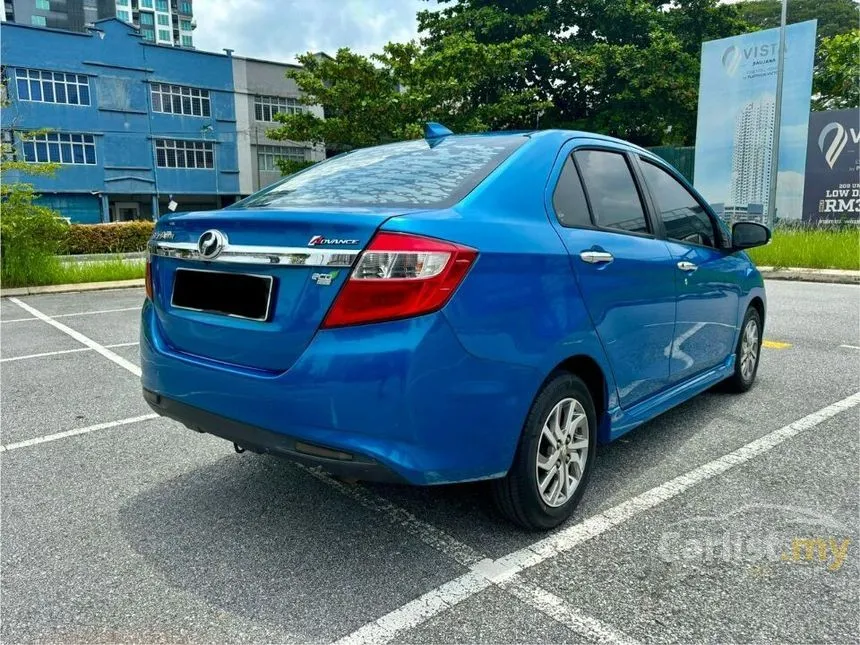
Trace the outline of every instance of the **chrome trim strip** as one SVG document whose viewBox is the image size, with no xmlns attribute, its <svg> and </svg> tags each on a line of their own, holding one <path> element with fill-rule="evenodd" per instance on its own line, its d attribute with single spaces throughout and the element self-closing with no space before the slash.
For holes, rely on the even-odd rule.
<svg viewBox="0 0 860 645">
<path fill-rule="evenodd" d="M 219 255 L 210 261 L 200 257 L 196 242 L 183 242 L 151 241 L 148 247 L 151 254 L 155 256 L 168 257 L 215 263 L 227 263 L 250 264 L 347 268 L 352 266 L 361 250 L 321 249 L 298 247 L 276 247 L 227 244 Z"/>
</svg>

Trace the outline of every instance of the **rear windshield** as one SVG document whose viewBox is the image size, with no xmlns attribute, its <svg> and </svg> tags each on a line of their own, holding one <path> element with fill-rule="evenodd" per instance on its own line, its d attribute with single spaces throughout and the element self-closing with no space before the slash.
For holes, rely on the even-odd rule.
<svg viewBox="0 0 860 645">
<path fill-rule="evenodd" d="M 288 177 L 234 205 L 241 208 L 258 207 L 299 207 L 303 206 L 406 207 L 437 208 L 451 206 L 464 197 L 517 148 L 528 139 L 523 135 L 451 137 L 439 140 L 432 145 L 423 139 L 356 150 L 317 164 L 302 172 Z"/>
</svg>

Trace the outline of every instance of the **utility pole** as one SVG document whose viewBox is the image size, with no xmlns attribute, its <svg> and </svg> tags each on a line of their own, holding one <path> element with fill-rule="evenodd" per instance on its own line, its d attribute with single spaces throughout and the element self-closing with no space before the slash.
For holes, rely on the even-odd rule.
<svg viewBox="0 0 860 645">
<path fill-rule="evenodd" d="M 766 215 L 768 225 L 773 226 L 775 222 L 776 212 L 776 197 L 779 155 L 781 116 L 781 108 L 783 89 L 783 85 L 787 8 L 788 0 L 781 0 L 781 15 L 777 64 L 777 72 L 774 119 L 771 155 L 771 166 L 770 185 Z"/>
</svg>

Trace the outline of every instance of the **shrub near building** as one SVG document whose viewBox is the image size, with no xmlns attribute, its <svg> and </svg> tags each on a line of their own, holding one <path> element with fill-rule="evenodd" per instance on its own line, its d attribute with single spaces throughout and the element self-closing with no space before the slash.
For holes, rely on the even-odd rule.
<svg viewBox="0 0 860 645">
<path fill-rule="evenodd" d="M 154 228 L 154 223 L 150 221 L 135 221 L 128 222 L 105 224 L 72 224 L 69 228 L 61 252 L 72 255 L 83 254 L 124 253 L 144 251 Z"/>
</svg>

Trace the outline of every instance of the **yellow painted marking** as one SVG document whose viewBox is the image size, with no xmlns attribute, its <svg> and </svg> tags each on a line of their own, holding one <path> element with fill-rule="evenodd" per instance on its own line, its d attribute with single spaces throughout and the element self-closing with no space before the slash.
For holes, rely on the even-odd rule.
<svg viewBox="0 0 860 645">
<path fill-rule="evenodd" d="M 778 341 L 768 340 L 764 340 L 762 344 L 763 347 L 773 349 L 786 349 L 792 346 L 790 343 Z"/>
</svg>

